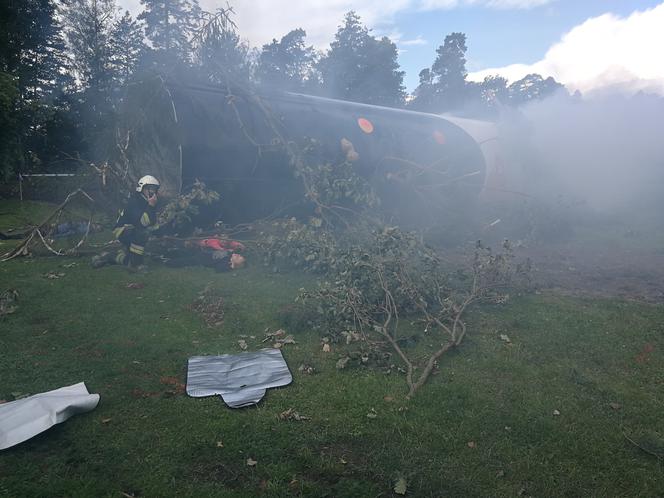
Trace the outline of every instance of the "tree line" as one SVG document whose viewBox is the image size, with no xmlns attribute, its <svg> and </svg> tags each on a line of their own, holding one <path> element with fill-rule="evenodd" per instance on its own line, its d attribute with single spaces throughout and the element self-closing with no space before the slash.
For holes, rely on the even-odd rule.
<svg viewBox="0 0 664 498">
<path fill-rule="evenodd" d="M 372 104 L 399 107 L 435 113 L 465 109 L 479 117 L 492 116 L 501 105 L 518 105 L 530 100 L 542 98 L 564 87 L 552 79 L 533 74 L 511 84 L 501 76 L 489 77 L 479 83 L 467 81 L 465 34 L 456 32 L 446 36 L 431 67 L 420 71 L 418 88 L 408 96 L 403 83 L 404 73 L 399 67 L 397 46 L 387 37 L 375 37 L 354 11 L 346 13 L 328 49 L 321 52 L 306 44 L 306 31 L 298 28 L 256 50 L 241 39 L 230 6 L 209 13 L 201 9 L 196 0 L 140 0 L 143 10 L 136 18 L 121 12 L 114 0 L 30 0 L 6 0 L 0 7 L 0 176 L 6 181 L 17 173 L 61 171 L 74 168 L 80 160 L 101 161 L 113 145 L 114 122 L 127 87 L 136 79 L 155 74 L 201 84 L 249 84 L 256 88 L 302 92 Z"/>
</svg>

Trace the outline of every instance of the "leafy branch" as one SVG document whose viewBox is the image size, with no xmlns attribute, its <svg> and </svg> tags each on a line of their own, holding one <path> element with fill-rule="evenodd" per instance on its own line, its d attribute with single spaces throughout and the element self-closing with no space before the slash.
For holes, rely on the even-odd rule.
<svg viewBox="0 0 664 498">
<path fill-rule="evenodd" d="M 445 268 L 434 251 L 420 243 L 417 238 L 394 227 L 390 227 L 373 234 L 368 246 L 354 247 L 339 251 L 336 264 L 331 265 L 326 280 L 313 292 L 303 292 L 299 299 L 315 301 L 320 315 L 327 318 L 327 326 L 345 329 L 355 327 L 363 336 L 374 334 L 387 341 L 405 365 L 409 398 L 424 385 L 436 367 L 441 356 L 462 344 L 467 332 L 466 316 L 471 306 L 480 302 L 505 303 L 510 296 L 504 292 L 514 281 L 514 277 L 528 275 L 528 265 L 514 265 L 511 247 L 506 241 L 501 253 L 496 254 L 478 242 L 474 251 L 470 272 L 453 272 Z M 399 338 L 400 317 L 405 317 L 416 323 L 423 323 L 425 333 L 434 334 L 441 339 L 440 346 L 430 354 L 418 374 L 419 365 L 409 357 Z"/>
</svg>

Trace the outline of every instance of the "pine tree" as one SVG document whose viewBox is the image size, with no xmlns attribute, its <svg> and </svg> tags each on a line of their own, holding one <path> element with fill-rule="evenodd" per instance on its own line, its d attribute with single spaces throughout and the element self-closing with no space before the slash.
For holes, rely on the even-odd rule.
<svg viewBox="0 0 664 498">
<path fill-rule="evenodd" d="M 321 59 L 318 66 L 322 78 L 324 91 L 331 96 L 339 98 L 374 104 L 397 106 L 403 103 L 405 94 L 403 84 L 404 71 L 399 71 L 397 46 L 386 37 L 380 39 L 374 38 L 366 27 L 361 24 L 360 17 L 352 11 L 345 15 L 343 24 L 338 30 L 328 52 Z"/>
<path fill-rule="evenodd" d="M 568 94 L 564 86 L 551 77 L 545 79 L 539 74 L 534 73 L 527 75 L 523 78 L 511 84 L 508 88 L 510 103 L 515 106 L 521 105 L 530 101 L 543 99 L 559 91 L 564 92 Z"/>
<path fill-rule="evenodd" d="M 60 118 L 65 110 L 59 97 L 62 89 L 66 90 L 69 82 L 64 69 L 65 64 L 64 45 L 60 27 L 55 17 L 56 6 L 52 0 L 11 0 L 0 3 L 0 123 L 0 174 L 7 176 L 16 170 L 23 171 L 42 166 L 49 158 L 45 152 L 48 138 L 45 134 L 50 122 Z"/>
<path fill-rule="evenodd" d="M 113 133 L 115 93 L 118 83 L 114 76 L 112 45 L 111 38 L 118 9 L 114 0 L 65 0 L 65 7 L 62 12 L 63 25 L 69 50 L 71 54 L 71 65 L 77 81 L 78 92 L 73 102 L 72 112 L 76 119 L 85 149 L 80 151 L 94 162 L 106 156 L 106 150 L 112 147 Z"/>
<path fill-rule="evenodd" d="M 111 36 L 117 11 L 115 0 L 65 0 L 65 8 L 63 12 L 63 20 L 67 42 L 72 56 L 72 66 L 76 76 L 83 88 L 104 92 L 108 91 L 112 82 L 111 51 Z"/>
<path fill-rule="evenodd" d="M 191 63 L 193 58 L 192 38 L 198 26 L 201 12 L 197 0 L 141 0 L 144 10 L 137 19 L 145 22 L 145 33 L 151 44 L 154 54 L 155 62 L 163 69 L 167 66 L 179 63 Z"/>
<path fill-rule="evenodd" d="M 430 70 L 426 69 L 420 73 L 420 84 L 415 91 L 415 99 L 411 105 L 415 108 L 431 112 L 441 112 L 462 107 L 469 96 L 466 79 L 467 75 L 465 54 L 467 49 L 466 44 L 466 34 L 455 32 L 446 36 L 443 44 L 437 48 L 437 56 Z"/>
<path fill-rule="evenodd" d="M 64 43 L 61 33 L 61 29 L 55 18 L 55 6 L 52 0 L 24 0 L 3 2 L 0 8 L 0 69 L 16 78 L 20 96 L 23 101 L 35 101 L 49 94 L 57 87 L 62 85 L 64 80 L 61 76 L 64 63 Z"/>
<path fill-rule="evenodd" d="M 253 74 L 253 65 L 252 54 L 247 44 L 240 41 L 237 31 L 237 27 L 231 17 L 233 13 L 232 8 L 219 8 L 215 13 L 201 12 L 201 26 L 197 33 L 195 39 L 198 68 L 202 73 L 202 77 L 209 83 L 224 85 L 230 83 L 242 86 L 249 84 Z"/>
<path fill-rule="evenodd" d="M 283 36 L 279 42 L 275 39 L 269 44 L 263 45 L 258 61 L 257 75 L 261 84 L 272 89 L 280 89 L 294 91 L 300 91 L 306 88 L 313 78 L 312 72 L 316 54 L 314 48 L 306 46 L 304 40 L 306 33 L 303 29 L 295 29 Z"/>
<path fill-rule="evenodd" d="M 111 50 L 111 65 L 115 76 L 121 84 L 125 84 L 133 74 L 138 66 L 141 57 L 147 48 L 144 42 L 144 31 L 141 25 L 131 17 L 129 11 L 125 11 L 124 16 L 117 20 L 113 27 L 110 38 Z"/>
</svg>

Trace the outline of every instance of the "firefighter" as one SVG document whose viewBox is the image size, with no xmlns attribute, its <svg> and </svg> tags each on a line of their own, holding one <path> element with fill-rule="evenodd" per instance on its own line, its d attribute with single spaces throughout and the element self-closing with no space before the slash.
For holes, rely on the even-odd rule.
<svg viewBox="0 0 664 498">
<path fill-rule="evenodd" d="M 149 234 L 149 228 L 156 225 L 156 213 L 157 195 L 160 185 L 159 181 L 154 176 L 146 175 L 139 180 L 136 189 L 131 195 L 125 209 L 121 211 L 113 232 L 115 237 L 124 246 L 114 255 L 107 253 L 103 253 L 93 258 L 92 266 L 96 268 L 109 264 L 115 264 L 124 265 L 131 269 L 138 270 L 143 269 L 143 262 L 145 247 Z"/>
</svg>

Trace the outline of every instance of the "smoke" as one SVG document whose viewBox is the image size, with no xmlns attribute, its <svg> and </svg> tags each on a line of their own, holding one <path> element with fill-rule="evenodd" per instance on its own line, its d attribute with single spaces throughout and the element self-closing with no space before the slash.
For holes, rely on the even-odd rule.
<svg viewBox="0 0 664 498">
<path fill-rule="evenodd" d="M 524 190 L 537 198 L 548 201 L 559 199 L 585 206 L 596 212 L 607 213 L 623 212 L 646 205 L 662 204 L 660 198 L 664 193 L 664 98 L 641 94 L 631 97 L 616 95 L 605 95 L 587 100 L 558 94 L 544 100 L 531 103 L 522 108 L 518 118 L 513 115 L 505 116 L 499 126 L 511 156 L 512 174 L 518 176 Z"/>
</svg>

